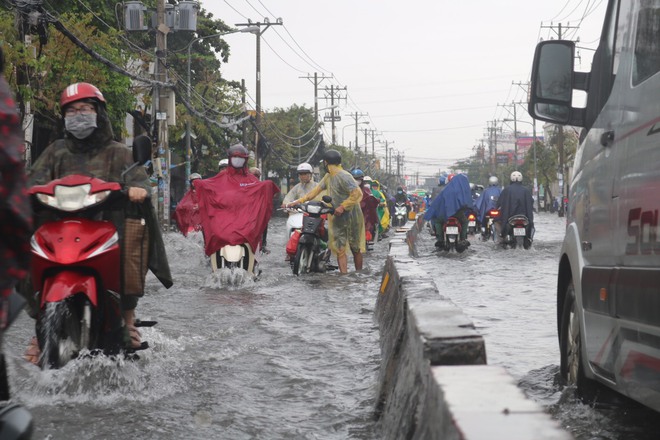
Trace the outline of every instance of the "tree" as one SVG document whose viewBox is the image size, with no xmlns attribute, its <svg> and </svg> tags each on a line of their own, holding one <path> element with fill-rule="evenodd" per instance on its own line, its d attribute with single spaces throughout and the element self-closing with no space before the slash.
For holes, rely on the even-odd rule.
<svg viewBox="0 0 660 440">
<path fill-rule="evenodd" d="M 150 133 L 153 120 L 146 111 L 151 101 L 151 86 L 146 83 L 133 83 L 128 77 L 93 58 L 60 32 L 51 22 L 57 19 L 78 40 L 119 68 L 126 69 L 128 65 L 141 66 L 134 73 L 145 78 L 150 78 L 146 70 L 150 62 L 154 62 L 154 32 L 124 32 L 116 14 L 116 3 L 105 0 L 88 0 L 84 2 L 47 2 L 42 17 L 50 16 L 39 33 L 47 38 L 34 38 L 31 46 L 25 47 L 19 34 L 19 29 L 27 34 L 38 32 L 35 28 L 22 20 L 15 26 L 15 16 L 24 16 L 15 11 L 0 10 L 0 32 L 6 38 L 7 77 L 17 94 L 17 99 L 23 110 L 28 101 L 35 114 L 38 131 L 55 132 L 44 139 L 37 153 L 57 134 L 61 119 L 58 103 L 59 94 L 69 84 L 80 81 L 93 83 L 102 90 L 106 99 L 115 134 L 119 139 L 124 133 L 125 114 L 130 111 Z M 192 46 L 191 69 L 193 96 L 190 103 L 203 117 L 190 117 L 186 106 L 177 105 L 177 127 L 169 131 L 173 155 L 185 155 L 185 144 L 179 141 L 185 121 L 192 119 L 200 142 L 193 146 L 195 151 L 201 152 L 203 145 L 210 145 L 214 153 L 209 156 L 217 170 L 217 156 L 222 154 L 235 135 L 231 129 L 225 129 L 213 124 L 227 118 L 232 119 L 243 114 L 240 92 L 235 83 L 223 81 L 219 72 L 222 63 L 228 60 L 230 52 L 228 44 L 219 37 L 201 40 Z M 168 35 L 168 54 L 167 63 L 171 71 L 170 77 L 176 84 L 179 104 L 187 91 L 187 45 L 198 36 L 214 35 L 231 29 L 224 23 L 202 9 L 198 15 L 198 32 L 173 32 Z M 155 8 L 156 0 L 144 1 L 146 6 Z M 201 163 L 206 156 L 199 154 L 196 159 Z M 209 169 L 214 168 L 209 164 L 203 164 Z"/>
<path fill-rule="evenodd" d="M 14 15 L 2 10 L 0 17 L 0 25 L 3 35 L 11 35 L 13 42 L 4 46 L 9 64 L 16 67 L 16 75 L 12 69 L 7 77 L 12 87 L 17 93 L 17 99 L 23 110 L 28 100 L 39 122 L 55 130 L 60 119 L 59 96 L 67 85 L 82 81 L 94 84 L 103 92 L 108 104 L 108 110 L 115 134 L 122 135 L 126 109 L 134 107 L 135 93 L 128 78 L 109 70 L 92 59 L 61 33 L 50 31 L 47 44 L 38 47 L 23 44 L 18 37 L 18 32 L 14 26 Z M 127 55 L 118 49 L 119 45 L 116 32 L 101 34 L 91 25 L 92 19 L 91 14 L 61 14 L 58 19 L 68 28 L 74 29 L 81 39 L 96 50 L 103 53 L 108 60 L 119 65 L 125 64 Z M 19 76 L 23 77 L 25 81 L 20 81 Z"/>
<path fill-rule="evenodd" d="M 266 139 L 267 147 L 261 156 L 264 160 L 264 167 L 268 170 L 275 173 L 281 177 L 289 177 L 295 170 L 298 164 L 302 162 L 318 162 L 320 150 L 318 146 L 319 140 L 316 130 L 314 109 L 294 104 L 287 109 L 276 108 L 271 112 L 267 112 L 262 119 L 262 131 Z"/>
</svg>

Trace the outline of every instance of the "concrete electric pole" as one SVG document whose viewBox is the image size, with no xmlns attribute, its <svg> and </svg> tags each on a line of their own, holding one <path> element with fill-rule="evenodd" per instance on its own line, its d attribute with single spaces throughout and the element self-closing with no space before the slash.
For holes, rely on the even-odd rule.
<svg viewBox="0 0 660 440">
<path fill-rule="evenodd" d="M 270 26 L 277 25 L 283 25 L 283 19 L 279 18 L 274 22 L 270 22 L 266 17 L 263 22 L 253 22 L 249 19 L 247 23 L 237 23 L 236 26 L 255 26 L 259 28 L 259 32 L 255 32 L 256 38 L 256 98 L 255 109 L 256 113 L 255 118 L 255 124 L 257 128 L 261 128 L 261 63 L 260 59 L 261 49 L 261 36 Z M 260 168 L 264 169 L 260 164 L 260 160 L 258 151 L 259 141 L 259 134 L 258 130 L 255 130 L 255 142 L 254 146 L 255 160 L 255 165 Z"/>
</svg>

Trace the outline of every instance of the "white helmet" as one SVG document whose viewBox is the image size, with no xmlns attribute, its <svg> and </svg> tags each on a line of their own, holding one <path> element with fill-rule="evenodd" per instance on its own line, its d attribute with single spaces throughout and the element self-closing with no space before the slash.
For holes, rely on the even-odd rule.
<svg viewBox="0 0 660 440">
<path fill-rule="evenodd" d="M 369 176 L 365 176 L 363 180 L 366 182 L 371 182 L 372 180 L 373 179 Z"/>
<path fill-rule="evenodd" d="M 523 178 L 522 174 L 518 171 L 513 171 L 510 176 L 510 181 L 513 182 L 522 182 Z"/>
<path fill-rule="evenodd" d="M 200 179 L 203 177 L 198 173 L 192 173 L 191 175 L 190 173 L 189 179 L 190 181 L 198 179 Z"/>
<path fill-rule="evenodd" d="M 497 177 L 495 176 L 491 176 L 488 181 L 490 186 L 494 186 L 498 185 L 499 181 Z"/>
<path fill-rule="evenodd" d="M 302 163 L 298 165 L 297 170 L 298 173 L 307 173 L 305 172 L 311 173 L 314 171 L 313 170 L 312 166 L 308 163 Z"/>
<path fill-rule="evenodd" d="M 225 159 L 220 160 L 218 166 L 220 168 L 227 167 L 229 165 L 229 161 L 226 157 Z"/>
</svg>

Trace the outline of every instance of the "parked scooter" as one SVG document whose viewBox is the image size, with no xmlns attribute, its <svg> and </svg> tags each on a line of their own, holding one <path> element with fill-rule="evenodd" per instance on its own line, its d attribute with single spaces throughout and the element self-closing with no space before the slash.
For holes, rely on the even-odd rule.
<svg viewBox="0 0 660 440">
<path fill-rule="evenodd" d="M 481 236 L 483 241 L 491 240 L 495 241 L 497 236 L 496 226 L 496 222 L 500 215 L 500 211 L 497 209 L 489 209 L 484 217 L 483 225 L 482 223 L 481 228 Z"/>
<path fill-rule="evenodd" d="M 291 260 L 292 271 L 296 275 L 313 272 L 323 272 L 332 267 L 328 264 L 331 254 L 330 250 L 327 247 L 327 229 L 325 228 L 323 215 L 334 213 L 334 208 L 331 204 L 332 200 L 328 195 L 322 197 L 322 201 L 310 201 L 295 207 L 297 211 L 305 213 L 302 227 L 295 254 Z"/>
<path fill-rule="evenodd" d="M 392 220 L 392 226 L 396 228 L 397 227 L 401 227 L 405 225 L 408 219 L 408 209 L 406 203 L 402 202 L 397 202 L 394 206 L 394 216 Z"/>
<path fill-rule="evenodd" d="M 14 440 L 15 439 L 30 439 L 33 429 L 33 420 L 29 411 L 24 407 L 16 403 L 10 401 L 10 391 L 5 358 L 3 353 L 0 352 L 0 402 L 0 439 Z M 5 321 L 4 328 L 0 328 L 0 344 L 1 344 L 4 332 L 13 322 L 17 317 L 25 304 L 25 301 L 20 295 L 14 291 L 7 299 L 3 299 L 0 306 Z"/>
<path fill-rule="evenodd" d="M 36 320 L 37 339 L 41 353 L 40 364 L 42 368 L 61 368 L 85 349 L 111 355 L 134 350 L 125 350 L 124 325 L 120 304 L 121 274 L 119 238 L 115 225 L 109 221 L 100 219 L 100 213 L 109 210 L 123 210 L 128 196 L 121 184 L 81 175 L 71 175 L 31 188 L 27 191 L 33 198 L 35 211 L 48 210 L 51 218 L 36 230 L 31 241 L 32 262 L 31 277 L 39 308 Z M 152 153 L 149 142 L 133 147 L 135 163 L 124 174 L 147 161 Z M 148 349 L 148 343 L 144 341 L 139 349 Z M 142 325 L 155 325 L 154 321 Z"/>
<path fill-rule="evenodd" d="M 522 247 L 525 249 L 530 249 L 532 242 L 534 233 L 533 229 L 529 227 L 529 221 L 527 217 L 523 215 L 516 215 L 509 218 L 507 222 L 508 226 L 506 235 L 503 237 L 503 241 L 502 243 L 505 248 L 509 247 L 514 249 L 518 247 Z"/>
</svg>

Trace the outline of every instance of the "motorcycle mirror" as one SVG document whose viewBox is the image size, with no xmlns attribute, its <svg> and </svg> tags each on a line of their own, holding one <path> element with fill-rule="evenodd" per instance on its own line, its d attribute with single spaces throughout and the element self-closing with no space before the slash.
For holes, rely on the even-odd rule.
<svg viewBox="0 0 660 440">
<path fill-rule="evenodd" d="M 332 202 L 332 200 L 331 196 L 327 195 L 324 195 L 322 198 L 323 202 L 328 203 L 328 204 Z"/>
<path fill-rule="evenodd" d="M 146 135 L 139 135 L 134 139 L 132 148 L 133 152 L 133 156 L 134 162 L 138 163 L 139 165 L 143 165 L 148 162 L 151 158 L 151 153 L 152 143 L 150 138 Z"/>
</svg>

